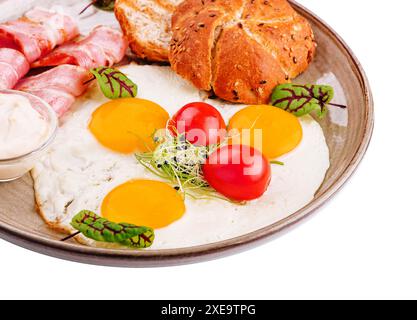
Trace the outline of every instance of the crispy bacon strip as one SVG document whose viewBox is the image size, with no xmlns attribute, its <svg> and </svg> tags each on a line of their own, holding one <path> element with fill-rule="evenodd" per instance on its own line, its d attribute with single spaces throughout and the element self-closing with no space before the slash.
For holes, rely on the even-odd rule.
<svg viewBox="0 0 417 320">
<path fill-rule="evenodd" d="M 70 16 L 40 8 L 35 8 L 27 13 L 19 19 L 0 24 L 0 48 L 9 48 L 17 50 L 21 52 L 26 56 L 27 60 L 31 63 L 51 52 L 55 47 L 73 39 L 79 34 L 79 29 L 75 22 Z"/>
<path fill-rule="evenodd" d="M 43 99 L 50 104 L 60 118 L 70 109 L 76 98 L 84 93 L 88 87 L 88 80 L 93 77 L 87 70 L 79 66 L 67 65 L 61 65 L 38 75 L 26 78 L 19 82 L 15 89 L 33 94 Z"/>
<path fill-rule="evenodd" d="M 32 67 L 39 67 L 54 66 L 64 64 L 69 64 L 81 66 L 87 69 L 96 68 L 100 66 L 111 66 L 121 61 L 125 55 L 128 44 L 128 42 L 120 31 L 104 26 L 98 26 L 91 32 L 89 36 L 81 40 L 63 45 L 58 48 L 47 56 L 32 64 Z"/>
<path fill-rule="evenodd" d="M 6 48 L 0 48 L 0 89 L 12 89 L 21 78 L 29 71 L 30 67 L 28 62 L 23 54 L 18 51 L 12 49 Z"/>
</svg>

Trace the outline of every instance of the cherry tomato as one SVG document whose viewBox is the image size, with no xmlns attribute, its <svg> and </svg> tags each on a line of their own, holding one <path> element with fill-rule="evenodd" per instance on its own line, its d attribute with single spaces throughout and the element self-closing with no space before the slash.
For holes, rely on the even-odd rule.
<svg viewBox="0 0 417 320">
<path fill-rule="evenodd" d="M 212 106 L 206 103 L 200 102 L 194 102 L 186 105 L 179 110 L 173 117 L 170 122 L 170 126 L 172 134 L 181 134 L 185 133 L 187 141 L 197 146 L 206 146 L 220 143 L 227 135 L 225 122 L 220 113 Z"/>
<path fill-rule="evenodd" d="M 271 167 L 269 161 L 258 150 L 246 145 L 227 145 L 218 149 L 209 156 L 202 169 L 205 178 L 210 185 L 217 191 L 229 199 L 237 201 L 247 201 L 256 199 L 262 196 L 269 186 L 271 179 Z"/>
</svg>

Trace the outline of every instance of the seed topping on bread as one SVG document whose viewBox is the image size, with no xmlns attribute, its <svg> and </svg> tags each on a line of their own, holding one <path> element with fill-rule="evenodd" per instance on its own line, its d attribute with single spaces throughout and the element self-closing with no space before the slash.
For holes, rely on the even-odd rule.
<svg viewBox="0 0 417 320">
<path fill-rule="evenodd" d="M 199 89 L 213 92 L 220 98 L 234 102 L 250 104 L 259 104 L 268 102 L 273 89 L 279 84 L 286 83 L 307 69 L 314 56 L 316 45 L 313 32 L 308 22 L 294 10 L 286 0 L 186 0 L 177 7 L 172 18 L 173 35 L 170 46 L 169 59 L 172 67 L 178 74 L 192 82 Z"/>
</svg>

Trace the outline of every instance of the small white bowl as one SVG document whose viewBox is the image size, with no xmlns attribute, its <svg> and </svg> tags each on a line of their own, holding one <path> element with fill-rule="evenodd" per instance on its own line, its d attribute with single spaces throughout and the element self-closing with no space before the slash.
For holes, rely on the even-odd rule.
<svg viewBox="0 0 417 320">
<path fill-rule="evenodd" d="M 31 170 L 32 170 L 36 163 L 46 151 L 55 138 L 59 124 L 57 115 L 50 105 L 40 98 L 31 94 L 14 90 L 0 90 L 0 94 L 11 94 L 20 95 L 28 98 L 31 103 L 33 108 L 39 112 L 49 123 L 49 128 L 48 136 L 42 145 L 28 153 L 13 158 L 5 159 L 0 159 L 0 182 L 6 182 L 15 180 L 20 178 Z"/>
</svg>

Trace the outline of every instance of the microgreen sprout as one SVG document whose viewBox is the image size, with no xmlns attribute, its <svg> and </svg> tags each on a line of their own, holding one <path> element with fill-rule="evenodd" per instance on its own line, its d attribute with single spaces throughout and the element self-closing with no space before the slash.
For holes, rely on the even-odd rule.
<svg viewBox="0 0 417 320">
<path fill-rule="evenodd" d="M 195 146 L 186 139 L 184 134 L 172 134 L 170 129 L 167 128 L 163 134 L 155 134 L 153 137 L 154 141 L 159 144 L 153 152 L 143 153 L 138 153 L 135 155 L 138 162 L 158 177 L 169 181 L 177 186 L 176 188 L 183 194 L 195 199 L 215 198 L 231 201 L 221 196 L 213 189 L 210 186 L 205 179 L 202 170 L 202 166 L 206 161 L 209 155 L 223 144 L 208 146 Z"/>
</svg>

